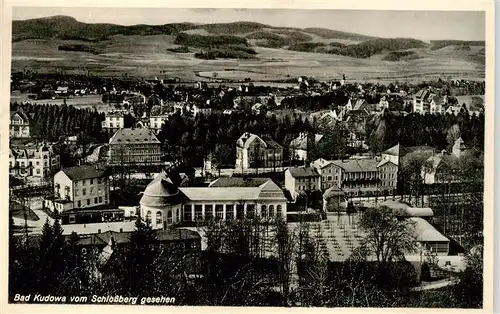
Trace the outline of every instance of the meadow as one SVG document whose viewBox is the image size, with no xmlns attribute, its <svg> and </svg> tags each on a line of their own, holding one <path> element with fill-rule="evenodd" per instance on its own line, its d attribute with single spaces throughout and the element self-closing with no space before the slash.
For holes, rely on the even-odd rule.
<svg viewBox="0 0 500 314">
<path fill-rule="evenodd" d="M 484 79 L 485 74 L 484 55 L 479 51 L 482 47 L 471 47 L 470 51 L 457 50 L 450 46 L 435 50 L 427 48 L 413 49 L 420 58 L 406 61 L 383 61 L 384 54 L 378 54 L 365 59 L 323 53 L 301 52 L 273 48 L 255 47 L 258 59 L 254 60 L 223 59 L 217 60 L 201 60 L 194 57 L 196 49 L 189 53 L 177 53 L 166 50 L 178 47 L 175 43 L 175 36 L 170 35 L 130 36 L 116 35 L 107 40 L 91 43 L 75 40 L 45 39 L 29 39 L 12 43 L 12 71 L 21 71 L 26 68 L 40 72 L 50 72 L 85 73 L 104 76 L 132 76 L 148 78 L 159 76 L 178 77 L 185 81 L 213 80 L 213 72 L 218 72 L 217 77 L 232 80 L 241 80 L 248 77 L 254 82 L 280 80 L 290 77 L 311 76 L 321 80 L 340 79 L 344 73 L 348 80 L 362 81 L 418 81 L 441 77 L 453 79 Z M 85 52 L 57 50 L 60 45 L 80 45 L 92 45 L 98 54 Z"/>
</svg>

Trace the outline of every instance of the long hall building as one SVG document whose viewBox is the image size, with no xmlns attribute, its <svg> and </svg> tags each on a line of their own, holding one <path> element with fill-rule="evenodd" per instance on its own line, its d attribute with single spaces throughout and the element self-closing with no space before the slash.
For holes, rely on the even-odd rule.
<svg viewBox="0 0 500 314">
<path fill-rule="evenodd" d="M 165 174 L 161 174 L 146 187 L 140 202 L 141 216 L 150 222 L 153 229 L 166 228 L 173 224 L 181 222 L 192 222 L 208 220 L 214 218 L 225 220 L 259 217 L 266 218 L 281 217 L 286 221 L 287 204 L 288 200 L 279 186 L 270 179 L 258 186 L 246 187 L 176 187 Z"/>
</svg>

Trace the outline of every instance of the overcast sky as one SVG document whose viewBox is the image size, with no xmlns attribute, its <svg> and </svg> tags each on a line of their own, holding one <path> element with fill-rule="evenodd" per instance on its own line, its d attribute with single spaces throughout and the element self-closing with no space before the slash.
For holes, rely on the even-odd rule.
<svg viewBox="0 0 500 314">
<path fill-rule="evenodd" d="M 242 9 L 196 9 L 148 8 L 144 9 L 130 8 L 46 8 L 13 7 L 13 20 L 19 20 L 57 15 L 64 15 L 71 16 L 82 22 L 91 23 L 111 23 L 124 25 L 145 24 L 156 25 L 177 22 L 208 23 L 219 23 L 239 21 L 252 21 L 277 26 L 300 27 L 321 27 L 379 37 L 411 37 L 425 40 L 440 39 L 485 40 L 485 12 L 465 11 L 381 11 L 365 10 L 361 11 L 345 10 Z"/>
</svg>

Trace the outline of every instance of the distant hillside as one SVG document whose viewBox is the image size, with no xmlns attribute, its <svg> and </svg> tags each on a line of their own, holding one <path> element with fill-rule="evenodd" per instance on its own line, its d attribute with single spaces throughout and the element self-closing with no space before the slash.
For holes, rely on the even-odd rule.
<svg viewBox="0 0 500 314">
<path fill-rule="evenodd" d="M 103 23 L 92 24 L 82 23 L 71 17 L 63 16 L 53 16 L 55 17 L 41 18 L 19 21 L 13 21 L 12 26 L 12 41 L 16 42 L 27 39 L 58 39 L 69 40 L 98 41 L 105 40 L 114 35 L 144 35 L 167 34 L 169 35 L 176 34 L 184 30 L 188 30 L 197 27 L 193 24 L 187 23 L 168 24 L 155 26 L 147 25 L 124 26 L 112 24 L 101 24 Z"/>
<path fill-rule="evenodd" d="M 427 47 L 427 44 L 420 40 L 405 38 L 400 38 L 388 39 L 378 38 L 374 39 L 365 41 L 358 44 L 336 47 L 332 48 L 328 53 L 336 54 L 358 58 L 367 58 L 379 53 L 386 51 L 394 51 L 411 49 L 416 48 L 423 48 Z"/>
<path fill-rule="evenodd" d="M 410 38 L 380 38 L 322 28 L 308 28 L 278 27 L 252 22 L 216 23 L 209 24 L 175 23 L 160 25 L 138 25 L 126 26 L 111 24 L 89 24 L 80 22 L 71 17 L 63 16 L 52 16 L 54 17 L 41 18 L 12 22 L 12 42 L 20 42 L 30 39 L 69 40 L 60 44 L 62 50 L 80 51 L 98 53 L 113 40 L 118 40 L 114 35 L 133 36 L 166 35 L 175 37 L 163 39 L 162 51 L 185 53 L 190 51 L 197 53 L 197 57 L 210 59 L 217 58 L 245 58 L 252 59 L 256 57 L 255 47 L 263 47 L 293 51 L 341 55 L 361 59 L 365 59 L 377 54 L 384 54 L 384 58 L 391 61 L 406 60 L 416 56 L 398 52 L 413 49 L 428 49 L 435 50 L 451 45 L 457 45 L 462 50 L 466 50 L 468 46 L 477 46 L 484 45 L 484 41 L 477 41 L 473 42 L 448 40 L 438 41 L 432 41 L 430 45 L 419 40 Z M 152 38 L 146 45 L 153 50 L 158 49 L 158 44 L 152 44 Z M 128 51 L 129 46 L 123 45 L 127 48 L 114 48 L 113 53 Z M 96 42 L 95 46 L 79 45 L 86 44 L 78 41 L 89 42 Z"/>
<path fill-rule="evenodd" d="M 352 40 L 363 41 L 377 38 L 375 37 L 367 36 L 358 34 L 345 32 L 322 28 L 305 28 L 304 31 L 317 35 L 324 38 L 333 39 L 347 39 Z"/>
<path fill-rule="evenodd" d="M 421 57 L 414 51 L 409 50 L 411 51 L 392 51 L 387 54 L 382 60 L 387 61 L 397 62 L 398 61 L 407 61 L 417 59 Z"/>
<path fill-rule="evenodd" d="M 324 39 L 346 39 L 357 41 L 372 39 L 372 37 L 319 28 L 310 28 L 306 29 L 282 27 L 276 27 L 259 23 L 251 22 L 217 23 L 209 24 L 175 23 L 160 25 L 139 25 L 125 26 L 105 23 L 89 24 L 78 21 L 72 17 L 64 16 L 53 16 L 51 17 L 13 21 L 12 28 L 12 38 L 13 42 L 29 39 L 54 39 L 92 41 L 98 41 L 105 40 L 114 35 L 177 35 L 183 31 L 198 30 L 214 35 L 231 35 L 256 39 L 267 39 L 277 41 L 282 40 L 279 47 L 277 42 L 269 43 L 269 46 L 274 46 L 278 48 L 297 42 L 311 41 L 312 36 L 318 36 Z"/>
<path fill-rule="evenodd" d="M 462 46 L 485 46 L 485 41 L 471 41 L 451 40 L 434 40 L 432 41 L 431 42 L 431 50 L 436 50 L 449 46 L 453 45 Z"/>
</svg>

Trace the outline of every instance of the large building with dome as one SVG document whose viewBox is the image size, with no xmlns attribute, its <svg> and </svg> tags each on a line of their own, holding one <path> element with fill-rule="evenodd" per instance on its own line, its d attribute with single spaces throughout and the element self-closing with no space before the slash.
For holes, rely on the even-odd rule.
<svg viewBox="0 0 500 314">
<path fill-rule="evenodd" d="M 194 187 L 179 187 L 163 172 L 150 182 L 146 188 L 140 201 L 140 215 L 150 222 L 153 229 L 165 229 L 173 224 L 181 222 L 194 222 L 218 218 L 224 220 L 247 218 L 258 216 L 264 218 L 281 217 L 286 220 L 287 206 L 288 200 L 283 191 L 276 183 L 269 179 L 255 186 L 230 186 Z"/>
</svg>

